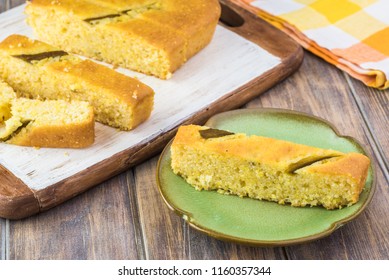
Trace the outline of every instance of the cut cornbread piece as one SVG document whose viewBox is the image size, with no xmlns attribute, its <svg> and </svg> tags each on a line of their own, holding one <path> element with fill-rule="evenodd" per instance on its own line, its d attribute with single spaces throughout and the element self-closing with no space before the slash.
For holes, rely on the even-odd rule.
<svg viewBox="0 0 389 280">
<path fill-rule="evenodd" d="M 274 201 L 280 204 L 289 203 L 293 206 L 320 205 L 328 209 L 340 208 L 356 203 L 365 184 L 369 167 L 370 161 L 365 155 L 354 153 L 345 154 L 337 151 L 317 148 L 276 139 L 258 136 L 249 136 L 193 125 L 180 127 L 176 136 L 171 146 L 172 168 L 175 173 L 181 176 L 190 184 L 199 190 L 217 190 L 222 193 L 233 194 L 243 197 L 247 196 L 254 199 Z"/>
<path fill-rule="evenodd" d="M 125 130 L 131 130 L 141 123 L 148 119 L 153 108 L 154 98 L 154 91 L 149 87 L 138 80 L 119 73 L 109 68 L 89 60 L 84 60 L 42 42 L 19 35 L 11 35 L 0 43 L 0 75 L 21 97 L 48 99 L 52 100 L 60 99 L 68 101 L 73 100 L 88 101 L 94 108 L 96 120 L 102 123 Z"/>
<path fill-rule="evenodd" d="M 3 114 L 4 118 L 0 118 L 0 141 L 16 145 L 37 147 L 60 148 L 83 148 L 91 145 L 94 141 L 94 116 L 93 109 L 87 102 L 79 101 L 68 102 L 61 100 L 42 101 L 23 98 L 16 98 L 12 99 L 0 99 L 0 106 L 3 110 Z"/>
<path fill-rule="evenodd" d="M 212 40 L 221 11 L 219 2 L 215 0 L 101 0 L 94 1 L 85 0 L 36 0 L 28 2 L 25 12 L 28 16 L 27 23 L 34 28 L 35 35 L 39 38 L 70 52 L 73 52 L 164 79 L 170 78 L 173 72 L 186 62 L 191 57 L 206 46 Z"/>
<path fill-rule="evenodd" d="M 0 141 L 6 142 L 10 144 L 39 147 L 64 148 L 84 148 L 94 143 L 94 115 L 93 108 L 88 103 L 80 101 L 67 102 L 63 101 L 47 101 L 31 100 L 23 98 L 19 98 L 13 89 L 4 81 L 0 80 Z"/>
</svg>

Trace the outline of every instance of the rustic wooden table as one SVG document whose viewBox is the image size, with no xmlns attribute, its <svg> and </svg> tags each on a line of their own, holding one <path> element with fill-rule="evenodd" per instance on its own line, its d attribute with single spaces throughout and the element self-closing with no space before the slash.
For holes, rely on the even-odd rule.
<svg viewBox="0 0 389 280">
<path fill-rule="evenodd" d="M 103 183 L 67 202 L 44 213 L 26 219 L 13 221 L 0 218 L 0 259 L 225 259 L 389 259 L 389 150 L 389 90 L 381 91 L 369 88 L 313 55 L 306 52 L 303 64 L 296 73 L 244 106 L 248 108 L 265 107 L 292 109 L 312 114 L 328 120 L 336 126 L 342 134 L 355 137 L 371 152 L 377 171 L 377 190 L 370 205 L 359 217 L 337 230 L 328 237 L 305 244 L 284 247 L 256 248 L 220 241 L 198 232 L 187 225 L 187 223 L 166 207 L 157 189 L 155 175 L 158 157 L 153 158 Z M 0 1 L 1 12 L 23 3 L 25 1 Z"/>
</svg>

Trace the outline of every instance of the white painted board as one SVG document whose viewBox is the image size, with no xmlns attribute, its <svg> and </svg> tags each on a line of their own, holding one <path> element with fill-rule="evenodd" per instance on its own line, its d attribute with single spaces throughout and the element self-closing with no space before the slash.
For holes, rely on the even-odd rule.
<svg viewBox="0 0 389 280">
<path fill-rule="evenodd" d="M 0 164 L 14 174 L 33 190 L 41 190 L 76 174 L 122 151 L 137 145 L 148 142 L 170 130 L 199 111 L 226 95 L 280 64 L 281 60 L 258 46 L 223 27 L 218 25 L 213 41 L 203 50 L 191 59 L 168 80 L 162 80 L 120 68 L 116 70 L 124 74 L 135 77 L 155 90 L 155 106 L 150 119 L 131 132 L 122 132 L 101 124 L 96 123 L 96 141 L 92 146 L 85 149 L 54 149 L 22 147 L 0 143 Z M 24 5 L 0 14 L 0 36 L 1 40 L 12 34 L 21 34 L 34 38 L 31 29 L 25 22 Z"/>
</svg>

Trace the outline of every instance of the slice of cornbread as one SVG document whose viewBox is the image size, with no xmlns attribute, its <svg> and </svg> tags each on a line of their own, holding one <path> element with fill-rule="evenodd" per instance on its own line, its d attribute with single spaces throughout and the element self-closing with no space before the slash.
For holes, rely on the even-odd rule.
<svg viewBox="0 0 389 280">
<path fill-rule="evenodd" d="M 148 119 L 153 108 L 154 98 L 154 92 L 151 88 L 137 80 L 117 72 L 109 68 L 89 60 L 83 60 L 48 44 L 19 35 L 11 35 L 0 43 L 0 75 L 21 97 L 48 99 L 60 99 L 68 101 L 76 100 L 89 102 L 94 108 L 96 120 L 102 123 L 125 130 L 131 130 L 141 123 Z"/>
<path fill-rule="evenodd" d="M 180 127 L 171 147 L 172 168 L 175 173 L 181 176 L 198 190 L 217 190 L 223 193 L 264 200 L 274 201 L 280 204 L 290 203 L 292 206 L 321 205 L 329 210 L 356 203 L 366 181 L 370 160 L 362 154 L 353 153 L 345 154 L 337 151 L 322 149 L 260 136 L 249 136 L 193 125 Z"/>
<path fill-rule="evenodd" d="M 94 116 L 93 109 L 88 103 L 80 101 L 67 102 L 59 100 L 55 101 L 48 101 L 32 100 L 24 98 L 16 98 L 15 92 L 6 84 L 0 81 L 0 141 L 17 145 L 39 147 L 62 148 L 84 148 L 94 143 Z"/>
<path fill-rule="evenodd" d="M 28 16 L 27 23 L 34 28 L 35 35 L 42 40 L 49 42 L 67 51 L 76 53 L 100 60 L 164 79 L 171 77 L 172 73 L 210 42 L 213 36 L 221 11 L 219 2 L 215 0 L 101 0 L 94 1 L 85 0 L 36 0 L 28 2 L 25 12 Z"/>
</svg>

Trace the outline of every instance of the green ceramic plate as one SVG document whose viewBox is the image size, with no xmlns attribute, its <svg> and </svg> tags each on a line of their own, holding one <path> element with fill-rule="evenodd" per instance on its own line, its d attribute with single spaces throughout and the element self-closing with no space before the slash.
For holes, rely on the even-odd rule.
<svg viewBox="0 0 389 280">
<path fill-rule="evenodd" d="M 338 210 L 327 210 L 321 207 L 307 207 L 301 208 L 264 201 L 260 201 L 248 198 L 241 198 L 231 195 L 222 195 L 214 191 L 197 191 L 178 176 L 173 173 L 170 165 L 171 161 L 169 144 L 162 153 L 157 170 L 157 179 L 161 195 L 169 207 L 184 218 L 193 227 L 214 237 L 219 239 L 251 245 L 270 246 L 281 246 L 305 242 L 321 238 L 330 234 L 342 225 L 358 216 L 366 207 L 373 196 L 375 185 L 373 165 L 371 165 L 368 178 L 364 189 L 357 204 Z M 244 109 L 219 114 L 210 119 L 206 125 L 215 128 L 276 138 L 318 147 L 338 150 L 344 152 L 354 151 L 369 155 L 356 140 L 350 137 L 340 136 L 334 127 L 322 119 L 293 111 L 276 109 Z"/>
</svg>

